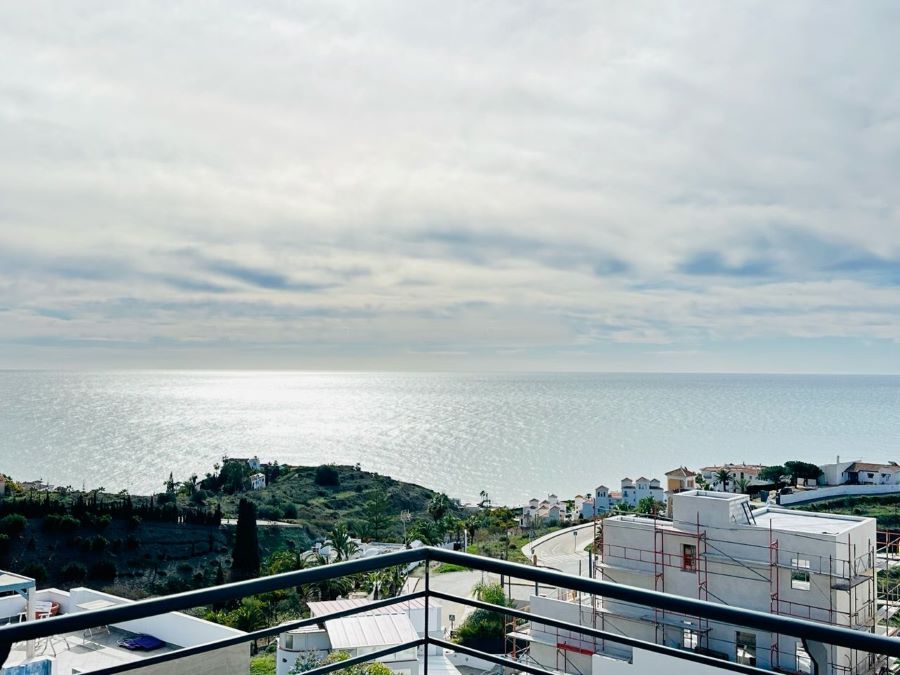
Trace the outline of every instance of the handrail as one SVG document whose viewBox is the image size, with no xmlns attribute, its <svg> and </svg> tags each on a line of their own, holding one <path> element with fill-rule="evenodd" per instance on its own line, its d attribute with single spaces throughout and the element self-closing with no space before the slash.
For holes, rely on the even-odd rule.
<svg viewBox="0 0 900 675">
<path fill-rule="evenodd" d="M 104 609 L 72 613 L 48 619 L 0 627 L 0 665 L 8 656 L 12 643 L 148 617 L 207 604 L 220 603 L 244 597 L 393 566 L 421 562 L 452 563 L 473 569 L 658 609 L 756 629 L 888 656 L 900 658 L 900 640 L 893 638 L 812 621 L 790 618 L 647 590 L 439 548 L 422 547 L 359 559 L 124 604 Z M 561 621 L 511 608 L 505 608 L 430 590 L 427 577 L 425 590 L 314 618 L 304 619 L 154 656 L 138 661 L 97 671 L 106 675 L 208 652 L 325 621 L 419 598 L 441 598 L 508 614 L 515 617 L 699 663 L 710 663 L 739 672 L 758 673 L 758 669 Z M 491 656 L 456 645 L 457 651 L 474 654 L 500 665 L 509 665 L 507 657 Z M 449 648 L 448 644 L 426 634 L 416 645 L 435 645 Z M 544 675 L 545 671 L 518 663 L 519 670 Z M 410 647 L 411 643 L 382 651 L 385 655 Z M 338 670 L 338 668 L 310 671 L 311 675 Z M 379 657 L 374 652 L 359 662 L 369 661 Z"/>
</svg>

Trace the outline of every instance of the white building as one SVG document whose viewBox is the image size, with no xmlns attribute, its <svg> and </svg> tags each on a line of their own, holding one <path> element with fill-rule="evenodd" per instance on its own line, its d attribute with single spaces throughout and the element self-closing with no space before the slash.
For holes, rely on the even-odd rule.
<svg viewBox="0 0 900 675">
<path fill-rule="evenodd" d="M 651 497 L 656 501 L 661 504 L 665 503 L 666 498 L 665 493 L 658 479 L 649 479 L 643 476 L 634 481 L 629 478 L 623 478 L 621 482 L 621 498 L 618 502 L 630 508 L 635 508 L 640 501 L 646 497 Z"/>
<path fill-rule="evenodd" d="M 266 476 L 262 473 L 257 473 L 250 476 L 250 485 L 252 490 L 260 490 L 266 487 Z"/>
<path fill-rule="evenodd" d="M 743 463 L 739 464 L 732 464 L 728 464 L 703 467 L 699 472 L 712 490 L 725 491 L 733 493 L 741 492 L 739 484 L 746 480 L 748 488 L 770 484 L 760 479 L 759 474 L 766 467 L 762 465 L 755 465 Z M 725 490 L 717 476 L 722 470 L 726 470 L 730 476 Z"/>
<path fill-rule="evenodd" d="M 257 456 L 254 456 L 246 461 L 250 469 L 257 472 L 261 470 L 262 464 Z"/>
<path fill-rule="evenodd" d="M 285 632 L 279 636 L 276 657 L 277 675 L 287 675 L 299 658 L 311 655 L 320 659 L 332 651 L 346 651 L 352 656 L 425 637 L 425 604 L 422 598 L 394 605 L 361 612 L 346 618 L 327 621 L 322 624 Z M 425 658 L 423 650 L 413 648 L 379 660 L 399 675 L 417 675 L 419 671 L 419 658 Z M 355 608 L 363 608 L 371 602 L 365 599 L 344 599 L 340 600 L 308 603 L 313 618 L 326 616 L 335 612 Z M 429 635 L 434 638 L 443 638 L 441 606 L 431 601 L 428 606 Z M 440 650 L 432 645 L 429 652 L 430 657 L 440 656 Z"/>
<path fill-rule="evenodd" d="M 603 580 L 765 612 L 824 622 L 871 632 L 875 630 L 876 589 L 874 569 L 876 538 L 875 519 L 767 507 L 751 510 L 748 496 L 706 491 L 690 491 L 672 495 L 672 520 L 628 515 L 608 518 L 604 521 L 600 571 Z M 534 612 L 678 648 L 699 651 L 734 662 L 793 672 L 810 672 L 810 659 L 797 638 L 776 635 L 604 599 L 596 599 L 596 613 L 590 597 L 567 601 L 546 597 L 531 597 L 531 607 Z M 530 629 L 531 655 L 546 667 L 589 675 L 593 669 L 618 658 L 618 667 L 592 672 L 655 673 L 654 666 L 635 670 L 634 663 L 655 663 L 655 658 L 611 642 L 602 643 L 534 622 Z M 823 673 L 876 673 L 880 665 L 863 653 L 828 646 Z M 693 673 L 693 667 L 668 660 L 672 665 Z M 619 667 L 631 660 L 632 669 Z"/>
<path fill-rule="evenodd" d="M 822 480 L 827 486 L 847 485 L 900 485 L 900 466 L 897 462 L 891 461 L 885 463 L 879 462 L 846 461 L 842 463 L 838 456 L 836 463 L 821 465 L 819 469 L 823 471 Z"/>
<path fill-rule="evenodd" d="M 111 625 L 87 631 L 76 631 L 34 641 L 29 649 L 29 643 L 15 643 L 2 671 L 16 673 L 15 667 L 32 662 L 48 661 L 51 675 L 69 675 L 136 662 L 166 652 L 242 635 L 243 632 L 178 612 L 169 613 Z M 181 659 L 176 662 L 134 669 L 128 672 L 140 675 L 169 675 L 175 671 L 192 675 L 247 675 L 250 659 L 250 644 L 245 643 Z M 133 601 L 89 588 L 76 588 L 66 591 L 50 588 L 31 592 L 31 603 L 39 616 L 43 610 L 60 615 L 107 608 Z M 0 617 L 15 621 L 27 612 L 28 598 L 14 593 L 0 598 Z M 166 643 L 160 649 L 148 652 L 128 650 L 118 645 L 120 640 L 137 634 L 151 635 Z M 20 576 L 0 572 L 0 589 L 8 588 L 4 581 Z M 31 672 L 41 672 L 36 664 Z"/>
</svg>

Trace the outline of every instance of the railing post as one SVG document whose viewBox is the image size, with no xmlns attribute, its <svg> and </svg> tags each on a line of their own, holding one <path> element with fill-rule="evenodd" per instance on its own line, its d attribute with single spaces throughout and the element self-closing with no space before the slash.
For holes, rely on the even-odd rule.
<svg viewBox="0 0 900 675">
<path fill-rule="evenodd" d="M 430 631 L 430 556 L 426 556 L 425 561 L 425 580 L 424 613 L 424 644 L 423 648 L 424 656 L 424 675 L 428 675 L 429 669 Z"/>
</svg>

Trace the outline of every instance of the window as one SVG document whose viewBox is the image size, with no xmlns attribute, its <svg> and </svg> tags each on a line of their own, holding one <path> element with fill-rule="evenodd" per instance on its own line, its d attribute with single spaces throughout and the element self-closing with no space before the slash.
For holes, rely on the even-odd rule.
<svg viewBox="0 0 900 675">
<path fill-rule="evenodd" d="M 682 569 L 686 571 L 692 572 L 696 571 L 696 546 L 692 544 L 682 544 L 683 562 Z"/>
<path fill-rule="evenodd" d="M 282 634 L 282 649 L 289 651 L 294 651 L 293 641 L 293 635 L 289 633 L 284 633 L 286 634 Z"/>
<path fill-rule="evenodd" d="M 808 591 L 810 588 L 810 574 L 808 571 L 796 570 L 791 571 L 791 585 L 792 589 Z"/>
<path fill-rule="evenodd" d="M 812 674 L 812 661 L 810 656 L 804 648 L 802 642 L 798 641 L 795 647 L 796 669 L 798 673 L 808 674 Z"/>
<path fill-rule="evenodd" d="M 792 589 L 808 591 L 811 587 L 810 580 L 810 561 L 802 559 L 792 559 L 791 584 Z"/>
<path fill-rule="evenodd" d="M 756 666 L 756 635 L 753 633 L 738 631 L 736 633 L 736 662 L 740 664 L 752 666 Z"/>
<path fill-rule="evenodd" d="M 698 633 L 690 629 L 686 628 L 683 631 L 683 649 L 695 651 L 699 646 L 699 637 Z"/>
</svg>

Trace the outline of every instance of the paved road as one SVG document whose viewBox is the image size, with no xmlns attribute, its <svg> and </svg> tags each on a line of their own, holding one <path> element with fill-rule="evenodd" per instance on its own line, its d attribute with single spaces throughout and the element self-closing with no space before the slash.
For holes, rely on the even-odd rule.
<svg viewBox="0 0 900 675">
<path fill-rule="evenodd" d="M 561 531 L 555 536 L 542 538 L 523 547 L 522 552 L 529 558 L 533 555 L 537 556 L 538 565 L 555 569 L 570 574 L 585 576 L 589 575 L 588 553 L 584 549 L 592 542 L 594 535 L 594 527 L 592 523 L 582 526 L 578 526 Z"/>
</svg>

